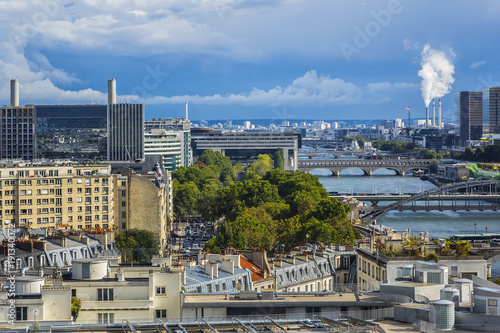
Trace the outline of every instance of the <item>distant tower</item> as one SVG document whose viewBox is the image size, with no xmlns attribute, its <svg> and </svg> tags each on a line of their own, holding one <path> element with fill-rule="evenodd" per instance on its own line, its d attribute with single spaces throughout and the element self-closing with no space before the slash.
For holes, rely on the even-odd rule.
<svg viewBox="0 0 500 333">
<path fill-rule="evenodd" d="M 108 104 L 116 104 L 116 80 L 114 79 L 109 79 L 108 82 Z"/>
<path fill-rule="evenodd" d="M 185 105 L 185 118 L 187 121 L 188 117 L 188 103 L 186 100 Z"/>
<path fill-rule="evenodd" d="M 441 128 L 442 126 L 441 108 L 441 99 L 439 99 L 439 108 L 438 123 L 438 127 Z"/>
<path fill-rule="evenodd" d="M 18 79 L 13 79 L 10 81 L 11 89 L 11 106 L 14 107 L 18 107 L 19 105 L 19 84 Z"/>
<path fill-rule="evenodd" d="M 435 124 L 436 119 L 435 106 L 435 99 L 433 99 L 433 107 L 432 122 L 432 126 L 436 126 L 436 122 Z"/>
</svg>

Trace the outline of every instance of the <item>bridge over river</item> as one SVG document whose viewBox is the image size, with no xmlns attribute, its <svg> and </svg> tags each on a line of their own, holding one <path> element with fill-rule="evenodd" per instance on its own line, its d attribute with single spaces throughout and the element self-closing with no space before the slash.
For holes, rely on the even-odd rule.
<svg viewBox="0 0 500 333">
<path fill-rule="evenodd" d="M 422 192 L 411 195 L 388 196 L 382 195 L 373 196 L 373 201 L 377 203 L 384 200 L 393 201 L 398 197 L 399 200 L 391 204 L 384 206 L 373 205 L 365 210 L 369 212 L 360 218 L 364 225 L 369 225 L 388 212 L 393 210 L 406 211 L 412 211 L 423 210 L 427 211 L 436 210 L 438 211 L 451 210 L 455 211 L 460 210 L 468 211 L 473 210 L 477 210 L 481 211 L 488 210 L 496 211 L 500 210 L 500 181 L 496 180 L 484 180 L 482 181 L 471 181 L 445 185 L 441 186 Z M 355 198 L 361 201 L 371 201 L 369 196 L 355 196 Z"/>
<path fill-rule="evenodd" d="M 358 159 L 354 160 L 334 159 L 329 160 L 298 160 L 298 170 L 304 172 L 308 172 L 315 169 L 329 169 L 333 174 L 338 176 L 344 170 L 350 168 L 358 168 L 362 170 L 365 175 L 372 175 L 375 170 L 380 169 L 385 169 L 394 170 L 397 175 L 405 175 L 407 172 L 415 170 L 422 170 L 429 171 L 430 164 L 432 160 L 428 159 L 394 159 L 372 160 L 364 160 Z"/>
</svg>

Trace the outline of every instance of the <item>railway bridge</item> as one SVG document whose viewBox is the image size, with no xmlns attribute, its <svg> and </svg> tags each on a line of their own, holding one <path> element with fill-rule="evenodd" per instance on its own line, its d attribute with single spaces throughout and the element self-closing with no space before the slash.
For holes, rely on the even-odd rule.
<svg viewBox="0 0 500 333">
<path fill-rule="evenodd" d="M 429 171 L 430 164 L 432 160 L 428 159 L 393 159 L 371 160 L 361 160 L 363 159 L 347 160 L 334 159 L 330 160 L 298 160 L 298 170 L 304 172 L 308 172 L 314 169 L 329 169 L 333 174 L 338 176 L 344 170 L 350 168 L 358 168 L 362 170 L 365 175 L 372 175 L 375 170 L 384 168 L 395 171 L 397 175 L 404 175 L 409 172 L 415 170 L 422 170 Z"/>
<path fill-rule="evenodd" d="M 477 210 L 481 211 L 486 210 L 500 211 L 500 180 L 481 180 L 479 181 L 470 181 L 444 185 L 406 197 L 396 202 L 386 206 L 373 206 L 368 214 L 361 217 L 362 225 L 370 225 L 389 211 L 398 210 L 400 211 L 407 210 L 415 211 L 420 210 L 432 211 L 431 210 Z M 456 200 L 458 196 L 462 201 L 458 202 L 454 201 L 447 205 L 443 202 L 449 201 L 454 195 Z M 483 200 L 477 193 L 486 193 Z M 465 193 L 466 199 L 462 195 L 457 196 L 456 192 Z M 424 204 L 418 204 L 419 201 L 424 201 Z"/>
</svg>

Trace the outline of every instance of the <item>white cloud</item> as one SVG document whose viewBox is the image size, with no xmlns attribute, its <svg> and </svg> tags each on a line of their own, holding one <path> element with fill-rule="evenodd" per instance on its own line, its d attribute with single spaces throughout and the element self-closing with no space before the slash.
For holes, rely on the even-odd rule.
<svg viewBox="0 0 500 333">
<path fill-rule="evenodd" d="M 315 70 L 311 70 L 295 80 L 286 87 L 277 86 L 268 90 L 254 88 L 249 92 L 224 95 L 217 94 L 208 96 L 193 95 L 173 96 L 159 96 L 143 99 L 133 96 L 127 96 L 129 99 L 149 104 L 177 104 L 186 101 L 197 104 L 220 105 L 271 106 L 302 106 L 306 105 L 313 106 L 350 105 L 366 103 L 381 103 L 391 100 L 388 96 L 392 93 L 407 89 L 417 89 L 418 85 L 410 83 L 393 83 L 385 82 L 371 83 L 363 87 L 359 87 L 352 83 L 338 78 L 331 78 L 325 75 L 318 76 Z"/>
<path fill-rule="evenodd" d="M 403 42 L 405 51 L 406 50 L 418 50 L 420 49 L 420 45 L 419 42 L 413 42 L 409 39 L 404 39 Z"/>
<path fill-rule="evenodd" d="M 482 61 L 478 61 L 471 64 L 470 67 L 472 69 L 476 69 L 488 63 L 487 62 L 486 60 L 480 60 Z"/>
</svg>

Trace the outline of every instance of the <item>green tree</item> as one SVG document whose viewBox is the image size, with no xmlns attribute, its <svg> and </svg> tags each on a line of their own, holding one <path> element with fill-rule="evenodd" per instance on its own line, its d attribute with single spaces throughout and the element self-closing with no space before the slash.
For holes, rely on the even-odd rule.
<svg viewBox="0 0 500 333">
<path fill-rule="evenodd" d="M 115 242 L 116 247 L 123 253 L 132 254 L 124 259 L 124 262 L 131 263 L 131 262 L 140 263 L 150 263 L 153 255 L 159 255 L 159 247 L 152 232 L 146 230 L 134 229 L 126 230 L 116 235 Z"/>
<path fill-rule="evenodd" d="M 198 200 L 200 197 L 200 191 L 196 185 L 195 182 L 191 181 L 183 184 L 174 179 L 173 184 L 174 188 L 173 192 L 174 212 L 175 216 L 186 216 L 195 214 Z"/>
<path fill-rule="evenodd" d="M 244 179 L 258 179 L 263 176 L 269 171 L 273 169 L 273 162 L 270 156 L 271 155 L 264 154 L 266 155 L 262 155 L 262 154 L 258 156 L 257 160 L 253 162 L 250 166 L 248 166 L 244 175 Z"/>
<path fill-rule="evenodd" d="M 73 318 L 73 320 L 76 320 L 78 317 L 82 305 L 80 299 L 76 298 L 77 297 L 72 297 L 71 300 L 71 314 Z"/>
<path fill-rule="evenodd" d="M 431 173 L 436 173 L 438 169 L 439 161 L 435 159 L 434 159 L 430 162 L 429 169 Z"/>
<path fill-rule="evenodd" d="M 471 161 L 475 160 L 474 159 L 474 152 L 472 148 L 470 147 L 466 147 L 464 153 L 464 157 L 463 155 L 464 160 Z"/>
<path fill-rule="evenodd" d="M 283 150 L 284 149 L 280 148 L 276 150 L 273 156 L 274 164 L 274 168 L 281 171 L 284 171 L 284 157 Z"/>
</svg>

